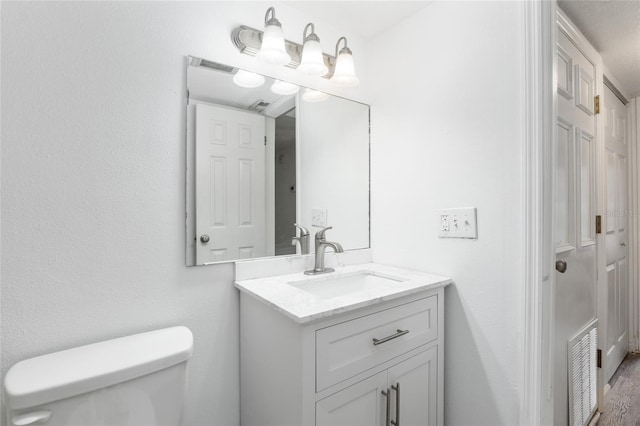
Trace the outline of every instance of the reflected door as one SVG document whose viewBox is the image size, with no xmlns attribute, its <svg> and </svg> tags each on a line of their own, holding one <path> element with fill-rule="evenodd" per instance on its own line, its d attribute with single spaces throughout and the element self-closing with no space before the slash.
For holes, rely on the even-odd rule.
<svg viewBox="0 0 640 426">
<path fill-rule="evenodd" d="M 628 280 L 627 211 L 627 158 L 626 109 L 624 105 L 606 86 L 603 95 L 604 134 L 605 138 L 606 196 L 607 211 L 605 216 L 606 234 L 606 289 L 601 307 L 606 311 L 602 313 L 601 329 L 606 332 L 603 336 L 606 346 L 602 349 L 606 354 L 604 364 L 605 383 L 609 381 L 627 353 L 628 345 Z"/>
<path fill-rule="evenodd" d="M 265 193 L 264 169 L 265 165 L 265 118 L 257 114 L 216 106 L 197 104 L 196 109 L 195 137 L 196 169 L 196 247 L 197 264 L 266 256 Z"/>
</svg>

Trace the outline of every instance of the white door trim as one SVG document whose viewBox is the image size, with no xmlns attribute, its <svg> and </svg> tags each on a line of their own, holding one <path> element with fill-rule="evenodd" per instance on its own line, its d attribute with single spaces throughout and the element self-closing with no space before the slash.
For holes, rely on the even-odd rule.
<svg viewBox="0 0 640 426">
<path fill-rule="evenodd" d="M 552 332 L 551 321 L 545 320 L 544 315 L 552 304 L 551 291 L 543 291 L 553 283 L 552 263 L 555 252 L 552 248 L 551 229 L 553 199 L 551 181 L 547 178 L 553 171 L 550 159 L 555 117 L 554 87 L 555 23 L 555 3 L 537 0 L 523 3 L 523 66 L 525 86 L 523 132 L 522 180 L 524 184 L 523 213 L 525 238 L 523 239 L 522 256 L 524 260 L 523 277 L 524 288 L 522 301 L 523 325 L 521 382 L 519 423 L 523 425 L 540 425 L 553 419 L 553 409 L 549 391 L 552 363 L 548 362 L 551 352 Z"/>
<path fill-rule="evenodd" d="M 636 238 L 640 229 L 640 185 L 640 174 L 637 169 L 640 165 L 640 151 L 639 147 L 640 141 L 640 112 L 639 97 L 631 100 L 627 106 L 629 127 L 629 138 L 628 193 L 629 205 L 631 214 L 628 219 L 629 259 L 629 351 L 640 352 L 640 244 L 640 239 Z"/>
</svg>

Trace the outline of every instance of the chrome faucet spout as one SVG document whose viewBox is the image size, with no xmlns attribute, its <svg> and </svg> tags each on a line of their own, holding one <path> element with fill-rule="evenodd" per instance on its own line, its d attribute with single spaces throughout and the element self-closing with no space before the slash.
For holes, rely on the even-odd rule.
<svg viewBox="0 0 640 426">
<path fill-rule="evenodd" d="M 294 222 L 294 226 L 300 230 L 300 237 L 293 237 L 291 241 L 291 245 L 296 245 L 297 242 L 300 246 L 301 254 L 306 255 L 304 254 L 309 254 L 309 239 L 310 237 L 308 229 Z"/>
<path fill-rule="evenodd" d="M 333 268 L 326 268 L 324 265 L 325 252 L 327 247 L 331 247 L 335 253 L 341 253 L 344 251 L 342 247 L 339 243 L 325 240 L 325 232 L 333 227 L 327 227 L 316 232 L 315 239 L 315 264 L 314 269 L 303 272 L 308 275 L 322 274 L 335 271 Z"/>
</svg>

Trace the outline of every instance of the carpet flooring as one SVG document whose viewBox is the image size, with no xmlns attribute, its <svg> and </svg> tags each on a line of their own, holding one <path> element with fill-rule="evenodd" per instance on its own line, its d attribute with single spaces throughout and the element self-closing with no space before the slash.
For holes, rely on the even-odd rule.
<svg viewBox="0 0 640 426">
<path fill-rule="evenodd" d="M 640 354 L 628 354 L 610 381 L 611 389 L 606 393 L 604 408 L 599 421 L 598 426 L 640 426 Z"/>
</svg>

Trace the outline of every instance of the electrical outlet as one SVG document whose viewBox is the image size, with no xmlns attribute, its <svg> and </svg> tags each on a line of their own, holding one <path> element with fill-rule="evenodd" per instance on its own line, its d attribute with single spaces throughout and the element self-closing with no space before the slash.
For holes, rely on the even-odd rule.
<svg viewBox="0 0 640 426">
<path fill-rule="evenodd" d="M 449 221 L 449 216 L 446 214 L 441 214 L 440 217 L 440 230 L 446 232 L 447 232 L 450 230 Z"/>
<path fill-rule="evenodd" d="M 327 209 L 316 208 L 312 208 L 312 218 L 311 222 L 312 226 L 319 227 L 326 227 L 327 225 Z"/>
<path fill-rule="evenodd" d="M 438 210 L 437 212 L 439 220 L 438 236 L 442 238 L 452 238 L 477 239 L 477 212 L 476 208 L 456 208 L 454 209 L 448 209 Z"/>
</svg>

